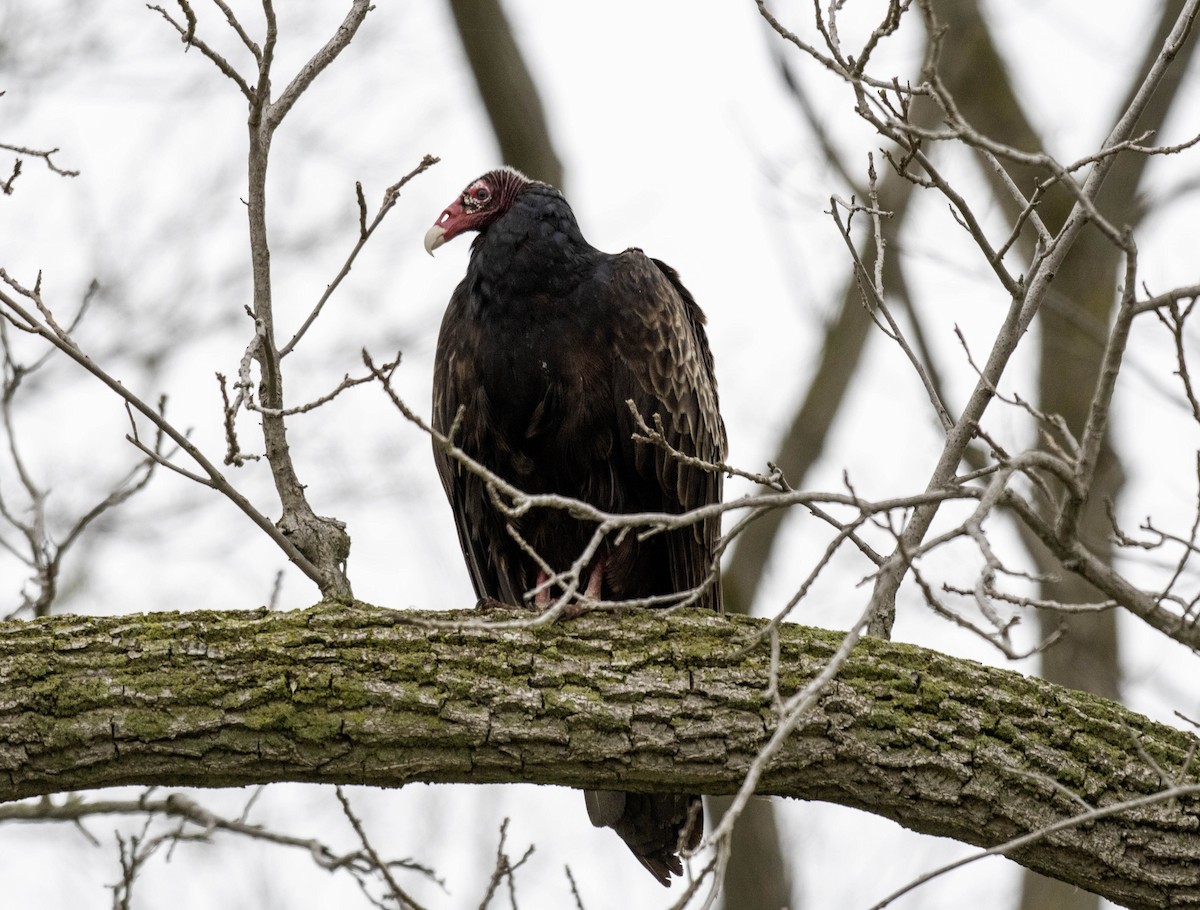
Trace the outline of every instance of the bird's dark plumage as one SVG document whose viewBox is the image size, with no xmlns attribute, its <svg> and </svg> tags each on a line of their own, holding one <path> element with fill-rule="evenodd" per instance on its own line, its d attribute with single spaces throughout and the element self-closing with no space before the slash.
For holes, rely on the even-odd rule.
<svg viewBox="0 0 1200 910">
<path fill-rule="evenodd" d="M 667 443 L 684 454 L 712 463 L 724 460 L 725 440 L 703 314 L 673 269 L 635 249 L 608 255 L 585 241 L 568 204 L 557 190 L 505 167 L 475 180 L 445 211 L 425 237 L 429 252 L 464 231 L 477 230 L 466 275 L 454 292 L 442 321 L 435 361 L 433 427 L 445 434 L 462 410 L 454 441 L 467 453 L 524 492 L 568 495 L 611 513 L 654 512 L 680 513 L 721 501 L 721 473 L 686 464 L 659 447 L 631 439 L 638 430 L 627 400 L 652 427 L 657 414 Z M 509 524 L 555 573 L 568 569 L 584 550 L 595 528 L 560 509 L 535 509 L 509 520 L 496 509 L 483 482 L 435 446 L 437 467 L 455 517 L 460 541 L 477 596 L 520 605 L 546 576 L 505 526 Z M 585 570 L 591 595 L 618 602 L 704 589 L 694 603 L 720 610 L 720 580 L 710 578 L 720 521 L 715 516 L 688 526 L 639 539 L 636 533 L 605 542 Z M 659 882 L 683 873 L 677 850 L 697 846 L 703 828 L 699 797 L 594 792 L 585 794 L 593 823 L 614 828 Z"/>
</svg>

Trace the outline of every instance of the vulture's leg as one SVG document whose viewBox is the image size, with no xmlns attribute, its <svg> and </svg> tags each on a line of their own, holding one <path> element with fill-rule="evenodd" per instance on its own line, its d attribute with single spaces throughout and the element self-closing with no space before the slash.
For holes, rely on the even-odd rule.
<svg viewBox="0 0 1200 910">
<path fill-rule="evenodd" d="M 598 559 L 589 573 L 587 586 L 583 595 L 584 600 L 597 601 L 602 600 L 602 587 L 605 564 L 603 559 Z M 563 619 L 573 619 L 585 613 L 585 607 L 578 600 L 565 606 L 562 613 Z"/>
<path fill-rule="evenodd" d="M 535 585 L 536 593 L 534 596 L 534 606 L 539 612 L 547 609 L 551 603 L 550 587 L 546 583 L 548 580 L 548 576 L 545 571 L 539 568 Z"/>
<path fill-rule="evenodd" d="M 589 579 L 585 593 L 585 597 L 594 601 L 598 601 L 602 599 L 601 589 L 602 587 L 605 562 L 603 559 L 598 559 L 592 569 L 590 574 Z"/>
</svg>

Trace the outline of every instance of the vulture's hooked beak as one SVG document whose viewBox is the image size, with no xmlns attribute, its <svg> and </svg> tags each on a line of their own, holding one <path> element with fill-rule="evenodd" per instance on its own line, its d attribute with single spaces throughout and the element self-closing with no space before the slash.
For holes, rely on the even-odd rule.
<svg viewBox="0 0 1200 910">
<path fill-rule="evenodd" d="M 432 257 L 435 250 L 445 242 L 445 230 L 440 224 L 434 224 L 427 232 L 424 238 L 424 248 Z"/>
</svg>

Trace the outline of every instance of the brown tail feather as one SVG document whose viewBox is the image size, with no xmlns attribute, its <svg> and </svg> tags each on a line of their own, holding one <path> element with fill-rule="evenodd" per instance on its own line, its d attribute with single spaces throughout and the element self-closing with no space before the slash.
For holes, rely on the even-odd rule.
<svg viewBox="0 0 1200 910">
<path fill-rule="evenodd" d="M 670 886 L 672 875 L 683 876 L 683 866 L 679 854 L 683 850 L 693 850 L 699 845 L 703 832 L 703 810 L 700 796 L 691 795 L 626 793 L 618 791 L 584 791 L 590 819 L 598 827 L 611 827 L 622 838 L 638 860 L 663 886 Z"/>
</svg>

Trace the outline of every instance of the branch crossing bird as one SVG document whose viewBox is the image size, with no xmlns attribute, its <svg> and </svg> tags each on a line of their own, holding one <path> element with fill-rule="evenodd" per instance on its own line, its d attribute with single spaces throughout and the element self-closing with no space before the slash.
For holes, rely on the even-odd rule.
<svg viewBox="0 0 1200 910">
<path fill-rule="evenodd" d="M 633 441 L 638 427 L 628 401 L 649 426 L 661 426 L 663 441 L 677 452 L 711 464 L 725 460 L 726 440 L 703 313 L 672 268 L 633 247 L 615 255 L 599 251 L 584 240 L 570 206 L 558 190 L 505 167 L 477 178 L 444 210 L 424 238 L 428 253 L 462 233 L 476 231 L 466 275 L 454 291 L 442 320 L 435 360 L 432 426 L 445 435 L 456 422 L 454 443 L 501 478 L 527 493 L 567 495 L 609 513 L 681 513 L 721 501 L 722 473 L 680 459 L 660 445 Z M 557 596 L 555 583 L 585 551 L 597 527 L 563 509 L 535 508 L 510 517 L 498 510 L 484 482 L 435 444 L 435 461 L 456 522 L 459 539 L 477 596 L 514 605 L 549 606 Z M 668 606 L 672 595 L 691 592 L 695 605 L 720 610 L 721 592 L 715 563 L 720 517 L 713 515 L 685 526 L 648 535 L 634 531 L 605 539 L 585 567 L 578 586 L 584 589 L 567 615 L 584 610 L 588 601 L 654 600 Z M 683 871 L 679 851 L 696 849 L 704 829 L 700 796 L 584 791 L 592 824 L 614 828 L 638 859 L 664 886 Z"/>
</svg>

